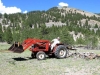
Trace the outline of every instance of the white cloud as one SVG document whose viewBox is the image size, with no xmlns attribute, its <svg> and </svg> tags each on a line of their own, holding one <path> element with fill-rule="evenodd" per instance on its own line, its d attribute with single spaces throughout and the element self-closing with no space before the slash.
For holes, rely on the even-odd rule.
<svg viewBox="0 0 100 75">
<path fill-rule="evenodd" d="M 21 12 L 21 9 L 14 6 L 15 7 L 8 7 L 4 6 L 2 2 L 1 1 L 1 0 L 0 1 L 0 13 L 4 14 L 5 13 L 9 14 Z"/>
<path fill-rule="evenodd" d="M 68 4 L 63 2 L 61 2 L 58 4 L 60 7 L 67 6 L 68 8 Z"/>
<path fill-rule="evenodd" d="M 27 10 L 26 10 L 22 13 L 27 13 Z"/>
</svg>

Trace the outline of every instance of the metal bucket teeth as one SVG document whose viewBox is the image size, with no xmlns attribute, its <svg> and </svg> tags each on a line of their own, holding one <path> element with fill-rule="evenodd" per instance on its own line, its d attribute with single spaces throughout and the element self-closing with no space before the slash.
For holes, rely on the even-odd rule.
<svg viewBox="0 0 100 75">
<path fill-rule="evenodd" d="M 14 44 L 7 50 L 11 50 L 10 51 L 15 47 Z"/>
<path fill-rule="evenodd" d="M 13 44 L 8 50 L 13 52 L 16 53 L 21 53 L 25 50 L 23 50 L 23 46 L 21 45 L 18 46 L 18 44 Z"/>
</svg>

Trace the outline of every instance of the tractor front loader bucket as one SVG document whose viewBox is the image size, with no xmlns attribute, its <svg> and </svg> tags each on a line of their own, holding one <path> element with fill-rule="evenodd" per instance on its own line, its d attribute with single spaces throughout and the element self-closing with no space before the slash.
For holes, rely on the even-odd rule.
<svg viewBox="0 0 100 75">
<path fill-rule="evenodd" d="M 14 44 L 7 50 L 14 52 L 15 53 L 21 53 L 25 50 L 23 50 L 23 46 L 22 45 Z"/>
</svg>

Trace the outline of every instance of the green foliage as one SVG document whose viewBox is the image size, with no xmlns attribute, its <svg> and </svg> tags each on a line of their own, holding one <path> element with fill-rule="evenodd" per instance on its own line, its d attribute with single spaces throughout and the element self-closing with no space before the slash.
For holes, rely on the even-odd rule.
<svg viewBox="0 0 100 75">
<path fill-rule="evenodd" d="M 7 27 L 7 30 L 5 30 L 4 35 L 4 40 L 8 42 L 6 43 L 10 43 L 8 44 L 12 43 L 13 40 L 11 31 L 10 27 Z"/>
<path fill-rule="evenodd" d="M 97 48 L 98 42 L 98 38 L 94 35 L 95 36 L 91 35 L 89 36 L 85 36 L 86 38 L 85 39 L 85 43 L 91 47 L 92 47 L 93 50 L 96 46 Z"/>
<path fill-rule="evenodd" d="M 2 18 L 2 14 L 0 12 L 0 18 Z"/>
<path fill-rule="evenodd" d="M 60 33 L 61 41 L 66 44 L 74 44 L 74 42 L 73 38 L 69 33 L 68 28 L 65 26 L 64 26 L 60 29 Z"/>
<path fill-rule="evenodd" d="M 76 43 L 79 44 L 80 44 L 80 46 L 85 43 L 85 40 L 81 37 L 77 39 Z"/>
<path fill-rule="evenodd" d="M 95 24 L 94 28 L 98 28 L 98 26 L 99 25 Z"/>
<path fill-rule="evenodd" d="M 3 33 L 1 23 L 0 24 L 0 42 L 3 41 Z"/>
<path fill-rule="evenodd" d="M 8 16 L 5 12 L 4 17 L 4 18 L 8 18 Z"/>
<path fill-rule="evenodd" d="M 87 41 L 90 45 L 90 42 L 94 40 L 90 40 L 89 36 L 93 35 L 97 36 L 94 38 L 100 37 L 100 29 L 98 25 L 94 25 L 94 28 L 98 28 L 98 29 L 95 34 L 94 30 L 90 30 L 91 26 L 88 23 L 89 20 L 95 20 L 100 21 L 100 18 L 97 18 L 95 15 L 91 17 L 86 16 L 85 14 L 83 15 L 79 13 L 78 12 L 77 14 L 75 9 L 75 13 L 72 13 L 71 9 L 68 13 L 64 13 L 67 11 L 63 9 L 58 9 L 58 7 L 53 7 L 46 11 L 31 11 L 25 14 L 21 13 L 11 14 L 6 14 L 5 12 L 4 17 L 2 21 L 2 24 L 5 25 L 9 24 L 8 22 L 10 22 L 10 25 L 7 29 L 5 28 L 3 28 L 4 29 L 4 33 L 1 31 L 0 30 L 0 40 L 2 40 L 3 38 L 3 40 L 8 42 L 9 43 L 13 42 L 14 41 L 19 41 L 21 42 L 28 37 L 33 38 L 45 39 L 52 40 L 54 38 L 58 37 L 58 36 L 60 37 L 62 42 L 68 44 L 75 44 L 74 40 L 73 39 L 72 35 L 68 34 L 73 31 L 74 31 L 76 35 L 80 32 L 87 37 L 84 38 L 83 40 L 81 37 L 78 39 L 77 40 L 77 44 L 86 44 Z M 66 23 L 66 26 L 58 26 L 58 27 L 53 25 L 52 27 L 46 27 L 45 23 L 48 23 L 50 21 L 55 22 L 59 22 Z M 82 19 L 86 19 L 86 21 L 84 25 L 83 24 L 81 21 Z M 0 14 L 0 19 L 2 16 L 2 14 Z M 94 41 L 94 46 L 96 46 L 96 44 Z M 2 30 L 2 28 L 1 26 L 0 29 L 1 30 Z"/>
</svg>

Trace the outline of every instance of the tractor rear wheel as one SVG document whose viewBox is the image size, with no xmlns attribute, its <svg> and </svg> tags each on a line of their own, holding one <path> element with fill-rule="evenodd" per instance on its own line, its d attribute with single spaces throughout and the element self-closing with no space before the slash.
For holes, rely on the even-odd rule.
<svg viewBox="0 0 100 75">
<path fill-rule="evenodd" d="M 55 57 L 59 58 L 57 59 L 62 59 L 66 57 L 67 55 L 67 49 L 64 45 L 61 45 L 57 46 L 57 47 L 54 53 L 55 55 Z"/>
<path fill-rule="evenodd" d="M 36 58 L 39 60 L 44 60 L 46 58 L 46 54 L 42 51 L 40 51 L 36 54 Z"/>
</svg>

